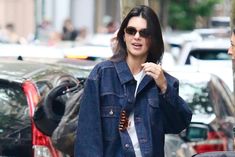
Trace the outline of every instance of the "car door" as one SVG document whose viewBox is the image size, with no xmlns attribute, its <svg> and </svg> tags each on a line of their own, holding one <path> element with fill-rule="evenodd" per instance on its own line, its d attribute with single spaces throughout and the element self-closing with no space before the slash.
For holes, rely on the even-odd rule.
<svg viewBox="0 0 235 157">
<path fill-rule="evenodd" d="M 33 153 L 32 151 L 31 128 L 31 124 L 29 114 L 29 110 L 26 99 L 24 93 L 19 85 L 19 84 L 12 83 L 1 80 L 0 81 L 0 156 L 4 156 L 25 157 L 31 157 Z"/>
</svg>

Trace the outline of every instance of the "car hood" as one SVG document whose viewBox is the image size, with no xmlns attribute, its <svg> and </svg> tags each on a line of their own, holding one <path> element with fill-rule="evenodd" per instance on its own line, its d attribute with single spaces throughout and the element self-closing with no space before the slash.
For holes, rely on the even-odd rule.
<svg viewBox="0 0 235 157">
<path fill-rule="evenodd" d="M 210 124 L 214 119 L 215 121 L 216 115 L 214 114 L 194 114 L 192 117 L 192 118 L 191 122 L 198 123 Z"/>
</svg>

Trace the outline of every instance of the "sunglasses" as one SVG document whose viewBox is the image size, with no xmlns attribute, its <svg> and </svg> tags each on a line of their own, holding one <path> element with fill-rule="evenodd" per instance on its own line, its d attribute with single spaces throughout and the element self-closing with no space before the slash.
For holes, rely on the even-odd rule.
<svg viewBox="0 0 235 157">
<path fill-rule="evenodd" d="M 146 38 L 150 36 L 150 33 L 148 29 L 142 29 L 138 31 L 136 31 L 138 30 L 134 27 L 128 26 L 130 27 L 126 27 L 125 30 L 125 31 L 127 34 L 135 36 L 137 32 L 138 32 L 140 36 Z"/>
</svg>

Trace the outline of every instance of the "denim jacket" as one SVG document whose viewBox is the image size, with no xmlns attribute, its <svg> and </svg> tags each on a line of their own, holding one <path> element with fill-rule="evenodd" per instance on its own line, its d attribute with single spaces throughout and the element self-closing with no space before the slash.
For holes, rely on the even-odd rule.
<svg viewBox="0 0 235 157">
<path fill-rule="evenodd" d="M 178 134 L 190 124 L 192 114 L 191 111 L 186 103 L 178 94 L 179 85 L 178 80 L 167 73 L 164 73 L 167 80 L 167 89 L 165 93 L 161 95 L 160 91 L 155 82 L 150 76 L 145 75 L 137 90 L 136 97 L 134 96 L 136 83 L 126 61 L 113 62 L 111 61 L 104 61 L 104 62 L 97 64 L 91 72 L 86 82 L 84 93 L 81 103 L 79 115 L 77 135 L 75 146 L 75 157 L 135 157 L 133 146 L 127 130 L 121 131 L 119 130 L 120 114 L 124 109 L 128 115 L 132 110 L 134 113 L 135 126 L 141 151 L 143 157 L 164 157 L 164 134 L 169 133 Z"/>
</svg>

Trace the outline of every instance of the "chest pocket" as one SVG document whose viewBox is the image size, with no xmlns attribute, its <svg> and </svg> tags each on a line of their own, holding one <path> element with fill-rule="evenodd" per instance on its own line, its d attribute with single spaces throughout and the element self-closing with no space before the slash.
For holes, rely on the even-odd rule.
<svg viewBox="0 0 235 157">
<path fill-rule="evenodd" d="M 148 98 L 148 103 L 150 115 L 151 123 L 152 126 L 157 127 L 160 125 L 161 117 L 162 112 L 161 111 L 159 103 L 160 103 L 158 98 Z"/>
<path fill-rule="evenodd" d="M 157 109 L 159 108 L 159 97 L 158 96 L 159 92 L 157 88 L 158 87 L 154 87 L 151 89 L 150 90 L 148 94 L 148 103 L 150 107 L 150 108 Z"/>
<path fill-rule="evenodd" d="M 121 108 L 120 106 L 102 106 L 101 109 L 102 124 L 103 134 L 105 140 L 110 141 L 114 140 L 118 137 L 119 133 L 118 130 L 119 119 Z"/>
</svg>

